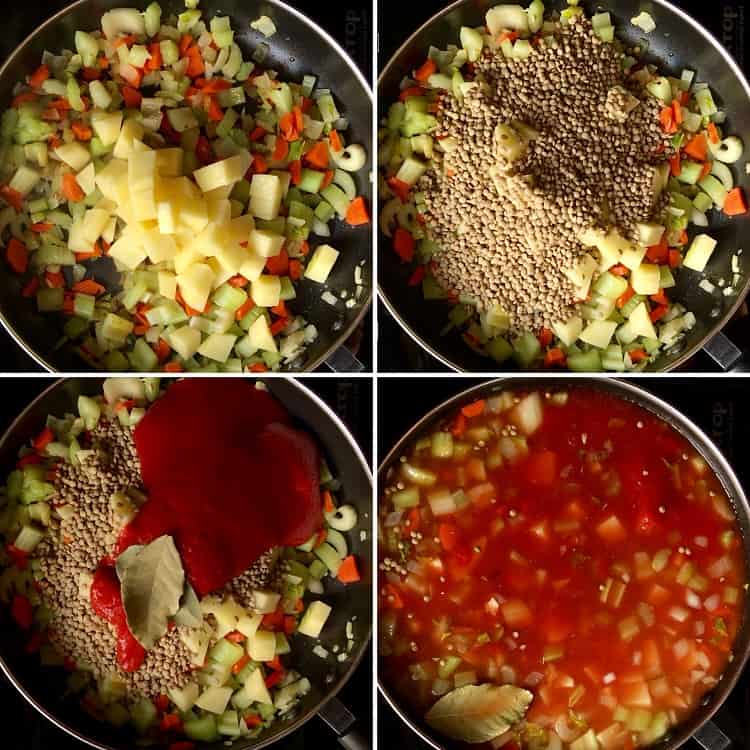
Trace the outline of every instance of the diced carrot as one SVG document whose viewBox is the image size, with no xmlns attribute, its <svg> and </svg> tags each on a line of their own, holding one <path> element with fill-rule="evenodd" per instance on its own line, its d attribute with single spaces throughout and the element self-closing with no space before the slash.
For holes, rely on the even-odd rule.
<svg viewBox="0 0 750 750">
<path fill-rule="evenodd" d="M 203 134 L 199 136 L 196 146 L 196 149 L 195 153 L 201 165 L 208 165 L 214 161 L 214 155 L 212 147 L 207 137 Z"/>
<path fill-rule="evenodd" d="M 331 148 L 331 150 L 337 153 L 343 150 L 343 145 L 340 137 L 338 132 L 333 128 L 329 134 L 329 141 Z"/>
<path fill-rule="evenodd" d="M 677 127 L 674 121 L 674 113 L 671 106 L 662 109 L 660 113 L 660 121 L 662 130 L 668 134 L 672 134 L 677 131 Z"/>
<path fill-rule="evenodd" d="M 37 94 L 32 92 L 27 92 L 18 95 L 14 97 L 11 103 L 11 108 L 17 108 L 26 103 L 34 102 L 39 98 Z"/>
<path fill-rule="evenodd" d="M 81 71 L 81 77 L 84 81 L 89 82 L 100 79 L 102 74 L 100 69 L 88 67 L 84 67 Z"/>
<path fill-rule="evenodd" d="M 301 100 L 300 107 L 302 114 L 308 114 L 312 108 L 313 104 L 313 100 L 307 97 L 302 96 Z"/>
<path fill-rule="evenodd" d="M 79 202 L 84 199 L 85 195 L 83 191 L 80 187 L 73 173 L 67 173 L 63 175 L 62 184 L 62 192 L 64 197 L 71 202 Z"/>
<path fill-rule="evenodd" d="M 333 181 L 335 174 L 334 170 L 329 169 L 325 172 L 323 181 L 321 184 L 321 190 L 329 186 Z"/>
<path fill-rule="evenodd" d="M 248 298 L 245 303 L 236 310 L 235 315 L 235 319 L 239 321 L 243 319 L 255 306 L 255 304 L 251 298 Z"/>
<path fill-rule="evenodd" d="M 708 154 L 708 148 L 706 135 L 704 133 L 700 133 L 693 137 L 684 147 L 684 152 L 689 156 L 699 162 L 705 162 Z"/>
<path fill-rule="evenodd" d="M 326 489 L 323 493 L 323 502 L 324 512 L 328 514 L 334 513 L 336 509 L 331 492 Z"/>
<path fill-rule="evenodd" d="M 184 368 L 180 363 L 175 361 L 176 362 L 170 362 L 165 364 L 161 369 L 165 372 L 174 373 L 183 372 Z"/>
<path fill-rule="evenodd" d="M 45 427 L 32 441 L 33 448 L 38 452 L 43 452 L 46 447 L 55 440 L 55 435 L 50 427 Z"/>
<path fill-rule="evenodd" d="M 188 49 L 187 54 L 189 61 L 188 67 L 186 72 L 190 78 L 194 78 L 204 74 L 205 72 L 205 65 L 200 50 L 197 45 L 193 45 Z"/>
<path fill-rule="evenodd" d="M 129 47 L 136 42 L 136 37 L 132 34 L 122 36 L 115 39 L 112 43 L 114 48 L 116 49 L 124 45 Z"/>
<path fill-rule="evenodd" d="M 742 187 L 737 187 L 728 193 L 723 210 L 726 215 L 731 216 L 742 215 L 748 213 L 748 207 L 746 197 Z"/>
<path fill-rule="evenodd" d="M 171 353 L 171 348 L 167 342 L 161 337 L 153 346 L 154 351 L 157 356 L 159 363 L 164 363 L 169 357 Z"/>
<path fill-rule="evenodd" d="M 256 126 L 254 130 L 248 136 L 250 141 L 254 142 L 259 140 L 265 136 L 267 132 L 264 128 L 260 126 Z"/>
<path fill-rule="evenodd" d="M 15 273 L 21 274 L 25 273 L 28 267 L 28 250 L 25 244 L 15 238 L 11 238 L 8 243 L 6 250 L 6 254 L 7 262 Z"/>
<path fill-rule="evenodd" d="M 669 310 L 668 305 L 660 305 L 652 310 L 649 314 L 649 316 L 652 322 L 656 322 L 662 319 L 666 315 Z"/>
<path fill-rule="evenodd" d="M 678 240 L 678 245 L 683 246 L 687 243 L 689 239 L 687 231 L 683 229 L 680 234 Z"/>
<path fill-rule="evenodd" d="M 446 552 L 451 552 L 456 546 L 458 541 L 459 531 L 455 524 L 444 522 L 439 525 L 439 532 L 438 534 L 441 545 Z"/>
<path fill-rule="evenodd" d="M 16 624 L 22 629 L 27 630 L 31 628 L 33 623 L 33 609 L 29 600 L 26 596 L 19 594 L 15 594 L 11 604 L 11 615 Z"/>
<path fill-rule="evenodd" d="M 299 280 L 302 276 L 302 265 L 300 261 L 296 259 L 290 259 L 289 264 L 289 277 L 294 281 Z"/>
<path fill-rule="evenodd" d="M 520 35 L 518 31 L 507 31 L 503 33 L 498 37 L 498 43 L 501 44 L 506 41 L 514 42 L 518 39 Z"/>
<path fill-rule="evenodd" d="M 263 174 L 267 172 L 269 168 L 267 163 L 263 155 L 259 153 L 255 153 L 253 157 L 252 169 L 254 173 L 259 174 Z"/>
<path fill-rule="evenodd" d="M 310 248 L 309 242 L 306 240 L 302 240 L 301 242 L 300 249 L 300 253 L 305 257 L 309 254 Z"/>
<path fill-rule="evenodd" d="M 62 114 L 57 110 L 52 108 L 48 108 L 41 113 L 41 119 L 46 122 L 58 122 L 62 120 Z M 62 142 L 57 136 L 53 135 L 49 138 L 57 142 L 57 145 L 55 147 L 59 146 Z"/>
<path fill-rule="evenodd" d="M 300 136 L 301 130 L 297 128 L 296 119 L 294 112 L 289 112 L 282 116 L 279 121 L 279 126 L 282 137 L 289 142 L 292 142 L 298 140 Z"/>
<path fill-rule="evenodd" d="M 364 196 L 357 196 L 350 204 L 347 210 L 346 217 L 346 222 L 352 226 L 359 226 L 369 224 L 370 220 L 370 216 Z"/>
<path fill-rule="evenodd" d="M 486 403 L 484 399 L 480 399 L 462 407 L 461 412 L 466 418 L 474 418 L 482 415 L 484 411 Z"/>
<path fill-rule="evenodd" d="M 239 275 L 234 276 L 227 281 L 228 284 L 234 288 L 243 288 L 247 286 L 249 282 L 244 276 L 237 274 Z"/>
<path fill-rule="evenodd" d="M 73 292 L 97 296 L 105 292 L 105 287 L 92 279 L 84 279 L 73 285 L 72 290 Z"/>
<path fill-rule="evenodd" d="M 232 85 L 230 82 L 222 78 L 216 77 L 209 80 L 202 78 L 195 79 L 194 85 L 205 94 L 211 94 L 230 89 Z"/>
<path fill-rule="evenodd" d="M 142 97 L 141 93 L 131 86 L 122 86 L 121 93 L 123 97 L 126 108 L 131 109 L 140 109 Z"/>
<path fill-rule="evenodd" d="M 284 300 L 280 300 L 278 304 L 270 308 L 273 315 L 286 318 L 289 317 L 289 312 L 287 308 Z"/>
<path fill-rule="evenodd" d="M 414 79 L 424 84 L 429 78 L 432 75 L 437 71 L 437 66 L 433 59 L 428 59 L 414 73 Z"/>
<path fill-rule="evenodd" d="M 543 327 L 540 332 L 537 338 L 542 348 L 546 348 L 552 343 L 553 337 L 553 332 L 549 328 Z"/>
<path fill-rule="evenodd" d="M 45 274 L 45 279 L 46 283 L 49 288 L 64 288 L 65 284 L 65 279 L 62 273 L 58 272 L 54 272 L 47 271 Z"/>
<path fill-rule="evenodd" d="M 40 284 L 39 277 L 37 276 L 33 276 L 22 289 L 21 294 L 24 298 L 29 298 L 34 296 L 39 288 Z"/>
<path fill-rule="evenodd" d="M 461 437 L 464 433 L 466 429 L 467 421 L 466 417 L 462 414 L 458 414 L 451 428 L 451 432 L 454 437 Z"/>
<path fill-rule="evenodd" d="M 130 65 L 120 67 L 120 75 L 127 83 L 129 85 L 136 89 L 139 89 L 142 83 L 143 75 L 143 71 Z"/>
<path fill-rule="evenodd" d="M 531 484 L 539 486 L 549 486 L 554 484 L 557 480 L 557 455 L 552 451 L 546 450 L 532 454 L 527 461 L 525 470 L 527 479 Z"/>
<path fill-rule="evenodd" d="M 80 141 L 90 141 L 94 135 L 92 129 L 80 121 L 76 121 L 70 125 L 76 139 Z"/>
<path fill-rule="evenodd" d="M 44 233 L 49 231 L 53 229 L 54 225 L 52 223 L 44 222 L 40 222 L 38 223 L 32 224 L 30 228 L 32 232 L 37 233 Z"/>
<path fill-rule="evenodd" d="M 152 71 L 158 70 L 162 67 L 163 61 L 160 43 L 154 42 L 149 45 L 148 49 L 151 56 L 145 65 L 145 70 Z"/>
<path fill-rule="evenodd" d="M 413 86 L 405 89 L 400 92 L 399 98 L 402 102 L 409 98 L 422 96 L 426 91 L 420 86 Z"/>
<path fill-rule="evenodd" d="M 667 243 L 666 236 L 664 236 L 659 244 L 647 248 L 646 255 L 648 259 L 655 263 L 666 263 L 668 259 L 668 254 L 669 248 Z"/>
<path fill-rule="evenodd" d="M 233 643 L 241 643 L 245 641 L 245 635 L 239 631 L 235 630 L 236 631 L 232 631 L 224 636 L 227 640 Z"/>
<path fill-rule="evenodd" d="M 674 120 L 677 125 L 681 125 L 683 121 L 683 115 L 681 103 L 678 99 L 675 99 L 672 104 Z"/>
<path fill-rule="evenodd" d="M 0 185 L 0 196 L 6 203 L 14 208 L 18 212 L 23 211 L 23 195 L 18 191 L 12 188 L 8 185 Z"/>
<path fill-rule="evenodd" d="M 680 176 L 681 172 L 681 160 L 680 153 L 678 152 L 671 157 L 670 162 L 670 172 L 672 176 L 676 177 Z"/>
<path fill-rule="evenodd" d="M 244 720 L 247 727 L 251 729 L 255 728 L 263 724 L 263 719 L 257 714 L 250 714 L 245 717 Z"/>
<path fill-rule="evenodd" d="M 566 361 L 566 356 L 564 352 L 561 348 L 557 347 L 549 350 L 545 355 L 544 362 L 544 366 L 548 368 L 556 366 L 563 366 Z"/>
<path fill-rule="evenodd" d="M 397 255 L 401 258 L 402 262 L 412 262 L 415 250 L 415 242 L 413 234 L 400 227 L 395 230 L 393 237 L 393 248 Z"/>
<path fill-rule="evenodd" d="M 609 269 L 609 272 L 616 276 L 622 277 L 629 275 L 629 269 L 622 264 L 618 264 Z"/>
<path fill-rule="evenodd" d="M 299 185 L 301 181 L 301 160 L 296 160 L 289 163 L 288 167 L 291 177 L 291 181 L 293 185 Z"/>
<path fill-rule="evenodd" d="M 304 119 L 302 110 L 299 106 L 295 106 L 293 110 L 294 120 L 297 131 L 301 134 L 304 129 Z"/>
<path fill-rule="evenodd" d="M 71 111 L 71 106 L 69 102 L 66 98 L 57 98 L 49 103 L 49 107 L 61 111 Z"/>
<path fill-rule="evenodd" d="M 272 161 L 283 161 L 288 156 L 289 150 L 289 142 L 282 137 L 277 137 L 274 150 L 272 154 Z"/>
<path fill-rule="evenodd" d="M 408 280 L 408 286 L 417 286 L 421 284 L 424 279 L 426 275 L 426 265 L 420 265 L 415 269 L 411 275 Z"/>
<path fill-rule="evenodd" d="M 617 309 L 621 308 L 633 297 L 635 293 L 632 287 L 629 285 L 625 292 L 617 299 L 616 303 Z"/>
<path fill-rule="evenodd" d="M 681 265 L 682 261 L 682 256 L 680 252 L 674 249 L 669 249 L 669 264 L 670 268 L 677 268 Z"/>
<path fill-rule="evenodd" d="M 190 47 L 194 42 L 192 35 L 188 34 L 184 34 L 181 38 L 178 45 L 179 53 L 181 57 L 185 55 Z"/>
<path fill-rule="evenodd" d="M 663 289 L 660 289 L 658 293 L 653 295 L 650 295 L 649 299 L 659 305 L 669 305 L 670 301 L 666 295 Z"/>
<path fill-rule="evenodd" d="M 348 584 L 357 582 L 361 580 L 361 576 L 359 572 L 356 557 L 353 555 L 348 555 L 341 563 L 337 576 L 342 583 Z"/>
<path fill-rule="evenodd" d="M 287 252 L 283 247 L 278 255 L 267 259 L 266 264 L 266 268 L 271 275 L 282 276 L 287 274 L 289 262 L 289 257 Z"/>
<path fill-rule="evenodd" d="M 224 115 L 224 113 L 216 100 L 213 96 L 210 95 L 206 97 L 208 117 L 211 122 L 222 122 Z"/>
<path fill-rule="evenodd" d="M 707 161 L 703 165 L 700 177 L 701 180 L 711 173 L 713 166 L 712 162 Z"/>
<path fill-rule="evenodd" d="M 289 323 L 289 318 L 279 318 L 268 327 L 272 335 L 275 336 L 279 334 L 286 328 Z"/>
<path fill-rule="evenodd" d="M 328 145 L 323 141 L 319 141 L 314 145 L 312 149 L 305 154 L 304 159 L 310 165 L 318 169 L 323 170 L 328 169 L 329 163 L 329 156 Z"/>
<path fill-rule="evenodd" d="M 411 191 L 411 186 L 404 182 L 394 176 L 387 179 L 387 183 L 392 192 L 404 203 L 408 202 L 409 198 L 409 194 Z"/>
<path fill-rule="evenodd" d="M 50 72 L 48 66 L 44 64 L 39 66 L 29 78 L 29 84 L 32 88 L 37 89 L 41 87 L 44 82 L 50 78 Z"/>
<path fill-rule="evenodd" d="M 645 350 L 641 349 L 630 350 L 629 354 L 630 358 L 633 363 L 638 363 L 649 358 L 648 354 Z"/>
<path fill-rule="evenodd" d="M 104 55 L 100 55 L 97 60 L 97 63 L 100 69 L 105 70 L 109 69 L 110 65 L 108 58 Z"/>
<path fill-rule="evenodd" d="M 709 140 L 714 144 L 720 143 L 720 136 L 718 130 L 714 122 L 709 122 L 707 128 Z"/>
</svg>

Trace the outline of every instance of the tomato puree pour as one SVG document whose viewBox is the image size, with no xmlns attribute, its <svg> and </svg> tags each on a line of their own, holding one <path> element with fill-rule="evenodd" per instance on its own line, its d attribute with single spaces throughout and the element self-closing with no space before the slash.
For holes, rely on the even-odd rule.
<svg viewBox="0 0 750 750">
<path fill-rule="evenodd" d="M 319 491 L 319 453 L 312 438 L 292 426 L 289 414 L 269 393 L 241 380 L 186 379 L 175 383 L 154 403 L 135 429 L 134 437 L 148 499 L 118 539 L 117 555 L 130 545 L 147 543 L 164 534 L 173 535 L 189 580 L 200 596 L 221 588 L 247 568 L 272 546 L 303 544 L 322 524 L 322 503 Z"/>
<path fill-rule="evenodd" d="M 739 529 L 721 483 L 689 442 L 662 420 L 633 404 L 595 390 L 573 389 L 568 393 L 507 393 L 468 406 L 440 430 L 413 445 L 390 478 L 381 503 L 380 627 L 384 675 L 399 696 L 423 714 L 441 695 L 466 683 L 522 684 L 535 694 L 525 728 L 494 741 L 494 748 L 513 740 L 523 747 L 569 746 L 575 750 L 611 750 L 651 744 L 692 712 L 726 667 L 741 620 L 746 584 L 746 568 Z"/>
</svg>

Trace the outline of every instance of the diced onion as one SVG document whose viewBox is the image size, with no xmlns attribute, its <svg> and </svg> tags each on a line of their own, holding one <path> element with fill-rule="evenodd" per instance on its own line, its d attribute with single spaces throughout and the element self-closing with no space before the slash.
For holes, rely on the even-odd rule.
<svg viewBox="0 0 750 750">
<path fill-rule="evenodd" d="M 731 561 L 729 557 L 725 556 L 720 558 L 710 565 L 707 570 L 708 575 L 712 578 L 717 579 L 727 575 L 731 571 L 732 567 Z"/>
<path fill-rule="evenodd" d="M 686 621 L 689 616 L 689 612 L 681 607 L 672 607 L 669 611 L 670 617 L 676 621 L 681 623 Z"/>
<path fill-rule="evenodd" d="M 539 672 L 532 672 L 524 679 L 524 685 L 531 688 L 537 687 L 544 679 L 544 675 Z"/>
<path fill-rule="evenodd" d="M 703 605 L 700 598 L 697 594 L 691 590 L 686 590 L 686 601 L 687 605 L 693 609 L 701 609 Z"/>
<path fill-rule="evenodd" d="M 673 650 L 674 656 L 679 660 L 683 659 L 689 653 L 690 649 L 688 641 L 683 639 L 674 643 Z"/>
<path fill-rule="evenodd" d="M 703 605 L 707 611 L 712 612 L 716 611 L 720 607 L 721 603 L 721 599 L 719 594 L 714 594 L 706 599 Z"/>
<path fill-rule="evenodd" d="M 384 524 L 385 527 L 388 528 L 394 527 L 400 523 L 403 517 L 403 511 L 395 511 L 388 514 L 385 519 Z"/>
</svg>

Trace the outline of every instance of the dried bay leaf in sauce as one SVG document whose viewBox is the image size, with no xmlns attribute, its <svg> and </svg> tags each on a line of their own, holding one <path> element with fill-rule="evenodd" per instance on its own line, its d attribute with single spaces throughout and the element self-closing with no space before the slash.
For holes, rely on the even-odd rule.
<svg viewBox="0 0 750 750">
<path fill-rule="evenodd" d="M 200 627 L 203 621 L 203 615 L 198 598 L 194 590 L 190 584 L 186 582 L 180 603 L 180 607 L 174 618 L 175 625 L 195 628 Z"/>
<path fill-rule="evenodd" d="M 481 685 L 467 685 L 456 689 L 441 697 L 425 715 L 426 722 L 433 728 L 452 739 L 473 744 L 488 742 L 502 734 L 522 719 L 533 699 L 533 695 L 529 691 L 510 685 L 499 686 L 488 684 Z"/>
<path fill-rule="evenodd" d="M 128 627 L 133 635 L 144 648 L 149 649 L 167 632 L 168 620 L 178 612 L 185 584 L 185 575 L 181 559 L 171 536 L 164 535 L 145 546 L 134 555 L 123 568 L 121 583 L 122 602 L 126 613 Z"/>
<path fill-rule="evenodd" d="M 117 575 L 121 583 L 122 583 L 124 573 L 126 569 L 135 558 L 139 552 L 143 549 L 143 545 L 132 545 L 120 554 L 117 558 L 115 566 Z"/>
</svg>

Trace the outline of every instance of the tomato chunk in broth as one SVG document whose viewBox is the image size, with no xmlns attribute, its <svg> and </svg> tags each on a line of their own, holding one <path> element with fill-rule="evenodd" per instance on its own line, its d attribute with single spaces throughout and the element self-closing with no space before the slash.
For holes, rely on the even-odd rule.
<svg viewBox="0 0 750 750">
<path fill-rule="evenodd" d="M 423 715 L 441 696 L 462 685 L 492 683 L 525 686 L 535 697 L 523 723 L 491 742 L 494 748 L 513 741 L 523 748 L 569 747 L 573 750 L 613 750 L 652 744 L 688 716 L 717 682 L 727 664 L 741 622 L 746 586 L 746 567 L 740 532 L 725 490 L 706 462 L 676 430 L 643 408 L 595 389 L 575 388 L 567 392 L 505 392 L 467 406 L 441 429 L 418 440 L 391 472 L 380 503 L 380 666 L 387 685 L 416 712 Z"/>
</svg>

